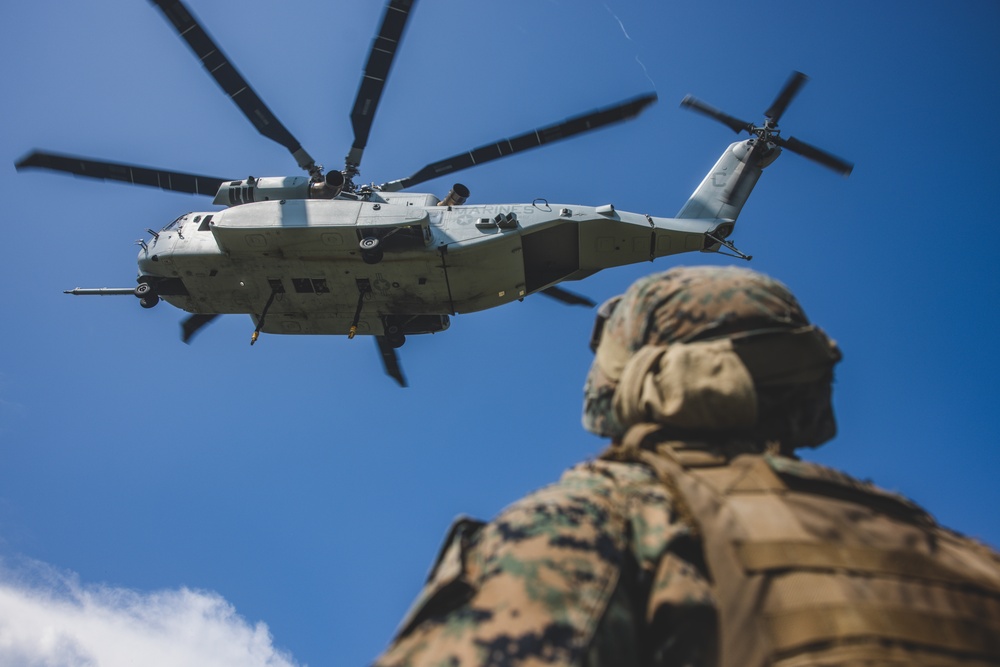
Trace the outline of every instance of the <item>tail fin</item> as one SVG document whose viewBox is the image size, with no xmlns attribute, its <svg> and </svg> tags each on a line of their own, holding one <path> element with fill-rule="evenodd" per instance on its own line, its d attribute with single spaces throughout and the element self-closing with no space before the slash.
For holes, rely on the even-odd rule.
<svg viewBox="0 0 1000 667">
<path fill-rule="evenodd" d="M 676 217 L 681 218 L 735 221 L 758 180 L 764 168 L 776 159 L 781 150 L 775 147 L 762 159 L 751 152 L 752 140 L 734 142 L 726 150 L 682 208 Z"/>
</svg>

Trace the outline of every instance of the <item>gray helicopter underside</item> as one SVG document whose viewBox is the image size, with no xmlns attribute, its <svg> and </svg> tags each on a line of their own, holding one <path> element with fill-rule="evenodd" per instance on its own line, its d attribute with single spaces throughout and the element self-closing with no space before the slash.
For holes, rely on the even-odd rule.
<svg viewBox="0 0 1000 667">
<path fill-rule="evenodd" d="M 14 163 L 17 169 L 44 169 L 195 194 L 215 194 L 214 203 L 231 207 L 221 212 L 185 214 L 140 245 L 138 286 L 131 288 L 76 288 L 67 292 L 79 295 L 136 295 L 142 307 L 151 308 L 161 299 L 194 314 L 181 324 L 184 342 L 220 314 L 250 314 L 256 323 L 251 345 L 261 333 L 374 334 L 387 373 L 405 387 L 395 351 L 409 334 L 443 331 L 451 314 L 488 309 L 541 291 L 567 303 L 592 304 L 555 286 L 562 281 L 582 279 L 602 269 L 684 252 L 728 249 L 733 256 L 748 259 L 728 238 L 742 208 L 761 173 L 785 148 L 847 176 L 853 167 L 849 162 L 778 131 L 779 120 L 808 77 L 795 71 L 766 112 L 763 125 L 745 122 L 688 95 L 681 104 L 751 138 L 729 146 L 674 220 L 598 207 L 549 205 L 542 199 L 523 205 L 463 206 L 470 192 L 458 182 L 441 203 L 432 195 L 402 193 L 413 186 L 488 162 L 634 118 L 657 99 L 655 93 L 644 94 L 432 162 L 407 177 L 372 185 L 355 184 L 376 110 L 415 0 L 387 0 L 350 117 L 355 137 L 342 169 L 325 171 L 267 106 L 181 0 L 153 0 L 214 80 L 262 135 L 285 147 L 308 176 L 253 178 L 235 180 L 36 150 Z"/>
<path fill-rule="evenodd" d="M 390 320 L 399 324 L 409 333 L 428 333 L 448 328 L 447 315 L 479 311 L 514 301 L 566 280 L 578 280 L 602 269 L 708 247 L 704 233 L 717 229 L 721 221 L 656 218 L 599 207 L 534 204 L 441 207 L 412 205 L 416 200 L 411 194 L 408 201 L 300 200 L 257 202 L 213 213 L 190 213 L 166 229 L 139 255 L 140 275 L 162 281 L 161 298 L 191 313 L 260 315 L 274 291 L 261 332 L 289 334 L 348 334 L 361 300 L 357 334 L 381 335 Z M 366 263 L 358 241 L 365 237 L 378 237 L 383 253 L 378 263 Z"/>
</svg>

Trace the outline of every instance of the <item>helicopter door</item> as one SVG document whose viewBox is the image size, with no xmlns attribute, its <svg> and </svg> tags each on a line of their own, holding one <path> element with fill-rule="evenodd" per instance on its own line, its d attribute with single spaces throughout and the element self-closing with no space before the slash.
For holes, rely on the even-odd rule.
<svg viewBox="0 0 1000 667">
<path fill-rule="evenodd" d="M 580 266 L 579 243 L 579 225 L 574 222 L 567 222 L 535 232 L 522 234 L 522 243 L 524 263 L 525 287 L 528 293 L 532 293 L 563 279 L 579 270 Z"/>
</svg>

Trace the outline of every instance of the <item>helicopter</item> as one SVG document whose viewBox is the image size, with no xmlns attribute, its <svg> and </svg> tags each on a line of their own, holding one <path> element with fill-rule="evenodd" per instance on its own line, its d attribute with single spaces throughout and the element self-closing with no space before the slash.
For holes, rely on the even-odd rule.
<svg viewBox="0 0 1000 667">
<path fill-rule="evenodd" d="M 647 93 L 428 164 L 410 176 L 377 184 L 359 182 L 360 167 L 382 93 L 416 0 L 388 0 L 370 49 L 350 118 L 355 138 L 341 170 L 324 170 L 270 110 L 181 0 L 152 0 L 210 74 L 260 134 L 285 147 L 307 175 L 227 179 L 35 150 L 15 163 L 16 169 L 43 169 L 206 196 L 224 209 L 185 213 L 140 241 L 136 287 L 76 288 L 65 292 L 75 295 L 133 295 L 145 309 L 164 301 L 191 314 L 181 324 L 184 343 L 221 314 L 249 314 L 255 326 L 249 343 L 256 343 L 260 333 L 373 336 L 387 374 L 403 387 L 407 386 L 396 351 L 408 337 L 448 330 L 451 316 L 493 308 L 540 292 L 570 305 L 594 306 L 592 301 L 558 286 L 606 269 L 685 252 L 721 252 L 749 260 L 729 239 L 738 216 L 763 171 L 786 149 L 848 176 L 853 165 L 798 139 L 781 137 L 777 123 L 808 77 L 795 71 L 765 113 L 763 125 L 740 120 L 688 95 L 680 104 L 751 136 L 729 145 L 675 217 L 667 218 L 618 210 L 614 205 L 555 204 L 540 198 L 529 203 L 470 205 L 470 189 L 457 182 L 444 197 L 407 191 L 420 183 L 523 151 L 635 118 L 658 97 Z"/>
</svg>

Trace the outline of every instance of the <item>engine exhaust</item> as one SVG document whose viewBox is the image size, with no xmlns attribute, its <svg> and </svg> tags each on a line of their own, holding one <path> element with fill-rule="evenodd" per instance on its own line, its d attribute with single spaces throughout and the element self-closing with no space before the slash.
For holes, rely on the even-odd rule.
<svg viewBox="0 0 1000 667">
<path fill-rule="evenodd" d="M 470 194 L 469 189 L 464 185 L 460 183 L 455 183 L 445 198 L 439 202 L 438 206 L 455 206 L 464 204 L 467 200 Z"/>
</svg>

